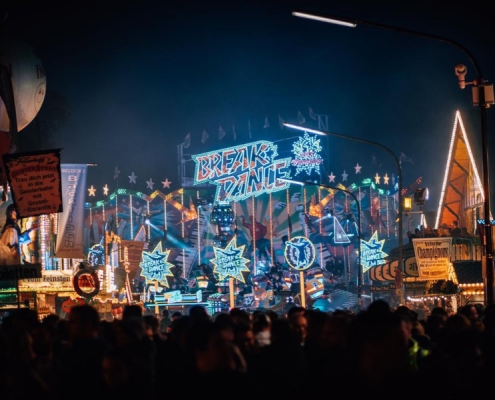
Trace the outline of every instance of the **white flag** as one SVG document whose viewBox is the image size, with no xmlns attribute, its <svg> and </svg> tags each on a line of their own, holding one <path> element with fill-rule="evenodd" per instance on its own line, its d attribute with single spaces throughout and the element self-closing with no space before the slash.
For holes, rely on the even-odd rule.
<svg viewBox="0 0 495 400">
<path fill-rule="evenodd" d="M 265 120 L 263 128 L 264 128 L 264 129 L 269 127 L 268 117 L 265 117 Z"/>
<path fill-rule="evenodd" d="M 278 116 L 279 120 L 280 129 L 283 129 L 283 125 L 285 121 L 284 122 L 284 118 L 283 120 L 280 115 Z"/>
<path fill-rule="evenodd" d="M 298 112 L 297 119 L 299 124 L 301 125 L 305 123 L 305 118 L 299 110 Z"/>
<path fill-rule="evenodd" d="M 219 127 L 219 139 L 221 140 L 226 134 L 226 133 L 220 125 Z"/>
<path fill-rule="evenodd" d="M 309 117 L 314 120 L 317 120 L 317 116 L 316 115 L 313 111 L 311 107 L 309 107 Z"/>
<path fill-rule="evenodd" d="M 188 133 L 185 138 L 183 144 L 183 148 L 188 148 L 190 145 L 191 141 L 191 137 L 190 133 Z"/>
<path fill-rule="evenodd" d="M 207 140 L 209 137 L 208 132 L 207 134 L 206 130 L 203 130 L 201 142 L 204 144 Z"/>
</svg>

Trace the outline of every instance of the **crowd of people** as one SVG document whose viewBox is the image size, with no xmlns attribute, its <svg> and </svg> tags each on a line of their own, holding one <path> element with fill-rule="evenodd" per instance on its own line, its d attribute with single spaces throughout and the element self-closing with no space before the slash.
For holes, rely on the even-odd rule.
<svg viewBox="0 0 495 400">
<path fill-rule="evenodd" d="M 159 316 L 135 304 L 126 306 L 120 319 L 109 321 L 100 318 L 96 309 L 89 304 L 75 305 L 65 319 L 53 313 L 40 320 L 35 310 L 22 308 L 14 310 L 2 319 L 0 334 L 0 383 L 4 400 L 33 399 L 40 396 L 56 400 L 64 398 L 83 399 L 141 398 L 149 400 L 173 398 L 191 399 L 203 396 L 294 399 L 315 396 L 343 396 L 351 398 L 366 396 L 382 399 L 436 398 L 451 399 L 471 398 L 486 393 L 489 378 L 495 371 L 495 307 L 491 305 L 481 308 L 466 304 L 449 314 L 441 307 L 434 307 L 425 319 L 405 305 L 393 307 L 383 300 L 375 300 L 365 309 L 355 313 L 341 310 L 326 312 L 294 305 L 281 315 L 272 310 L 248 310 L 236 308 L 210 315 L 204 306 L 196 305 L 183 312 L 170 313 L 166 308 Z"/>
</svg>

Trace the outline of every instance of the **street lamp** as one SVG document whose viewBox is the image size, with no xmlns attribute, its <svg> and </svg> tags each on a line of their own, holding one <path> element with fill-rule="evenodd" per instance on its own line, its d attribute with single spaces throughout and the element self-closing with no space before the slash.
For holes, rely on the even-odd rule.
<svg viewBox="0 0 495 400">
<path fill-rule="evenodd" d="M 317 183 L 309 181 L 304 182 L 290 179 L 280 178 L 278 180 L 302 186 L 316 186 L 334 190 L 344 192 L 351 196 L 355 200 L 357 208 L 358 218 L 358 240 L 357 265 L 358 269 L 357 280 L 357 285 L 358 311 L 360 311 L 362 303 L 362 282 L 361 259 L 361 209 L 360 204 L 356 196 L 351 192 L 347 190 L 335 187 L 332 187 L 325 184 Z"/>
<path fill-rule="evenodd" d="M 291 15 L 299 17 L 349 27 L 355 27 L 359 24 L 405 33 L 435 40 L 447 43 L 456 47 L 465 53 L 471 61 L 475 68 L 477 76 L 476 80 L 470 83 L 474 83 L 473 94 L 473 101 L 474 105 L 479 105 L 480 110 L 481 124 L 482 165 L 483 173 L 482 193 L 484 198 L 484 224 L 483 247 L 482 268 L 484 272 L 484 295 L 485 305 L 489 305 L 494 304 L 494 280 L 492 244 L 492 236 L 490 216 L 490 189 L 488 159 L 488 139 L 486 117 L 486 110 L 490 105 L 494 103 L 493 94 L 493 85 L 488 84 L 483 80 L 481 69 L 477 61 L 469 50 L 462 45 L 452 40 L 443 37 L 414 30 L 358 19 L 354 19 L 326 14 L 316 14 L 299 11 L 294 11 Z M 462 90 L 465 86 L 464 77 L 467 71 L 463 66 L 459 65 L 454 69 L 459 79 L 459 85 Z"/>
</svg>

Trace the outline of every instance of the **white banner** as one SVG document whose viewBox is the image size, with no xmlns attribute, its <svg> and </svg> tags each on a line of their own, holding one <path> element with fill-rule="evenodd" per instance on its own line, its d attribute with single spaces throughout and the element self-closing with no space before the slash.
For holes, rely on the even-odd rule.
<svg viewBox="0 0 495 400">
<path fill-rule="evenodd" d="M 424 280 L 448 280 L 449 275 L 448 274 L 450 265 L 452 242 L 452 237 L 439 237 L 435 238 L 419 238 L 413 239 L 413 243 L 417 266 L 419 273 L 419 279 Z"/>
<path fill-rule="evenodd" d="M 63 208 L 63 212 L 59 214 L 58 231 L 55 252 L 55 256 L 59 258 L 67 258 L 84 259 L 83 229 L 84 225 L 84 207 L 86 192 L 87 168 L 87 164 L 62 164 L 61 167 Z"/>
</svg>

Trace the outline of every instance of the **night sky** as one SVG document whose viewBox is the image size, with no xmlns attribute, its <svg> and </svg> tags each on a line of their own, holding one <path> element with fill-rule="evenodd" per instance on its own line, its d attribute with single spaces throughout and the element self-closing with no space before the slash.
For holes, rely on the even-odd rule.
<svg viewBox="0 0 495 400">
<path fill-rule="evenodd" d="M 495 78 L 495 30 L 493 22 L 495 7 L 471 1 L 459 7 L 448 1 L 434 7 L 418 1 L 299 0 L 275 1 L 192 1 L 86 2 L 77 7 L 71 2 L 9 0 L 0 7 L 9 13 L 0 26 L 0 34 L 23 39 L 35 50 L 45 69 L 47 82 L 46 99 L 37 118 L 21 132 L 19 152 L 55 148 L 62 148 L 62 163 L 97 163 L 89 169 L 88 185 L 97 188 L 95 200 L 103 199 L 102 187 L 107 183 L 112 193 L 118 186 L 150 193 L 157 189 L 167 192 L 179 188 L 177 147 L 190 131 L 191 144 L 186 153 L 197 154 L 261 139 L 278 140 L 297 135 L 295 131 L 279 127 L 279 116 L 286 122 L 298 124 L 298 111 L 304 116 L 306 126 L 316 128 L 316 122 L 309 117 L 309 107 L 317 114 L 328 116 L 328 131 L 383 144 L 399 157 L 402 151 L 414 162 L 402 164 L 403 186 L 407 187 L 420 177 L 431 194 L 424 210 L 437 210 L 455 112 L 460 110 L 481 173 L 481 134 L 479 110 L 471 104 L 471 87 L 460 91 L 453 67 L 461 62 L 468 67 L 467 81 L 476 79 L 475 69 L 464 52 L 448 43 L 366 26 L 353 29 L 297 18 L 290 14 L 294 10 L 321 12 L 380 22 L 444 37 L 462 44 L 476 57 L 485 78 L 491 83 Z M 351 140 L 326 138 L 322 140 L 328 160 L 321 183 L 328 183 L 327 175 L 332 171 L 338 184 L 345 169 L 349 175 L 347 185 L 358 180 L 354 167 L 358 162 L 362 167 L 360 179 L 373 177 L 378 167 L 382 173 L 397 174 L 392 156 L 378 146 L 363 145 Z M 53 120 L 52 105 L 58 101 L 71 108 L 70 117 L 62 124 Z M 489 144 L 494 142 L 495 110 L 488 109 Z M 206 143 L 200 143 L 204 129 L 210 135 Z M 137 176 L 136 184 L 131 184 L 129 178 L 132 172 Z M 163 189 L 165 178 L 172 182 L 170 189 Z M 115 166 L 121 171 L 118 180 L 114 178 Z M 227 135 L 219 140 L 219 126 Z M 146 185 L 150 178 L 154 183 L 153 191 Z M 492 161 L 490 169 L 492 180 L 495 174 Z"/>
</svg>

